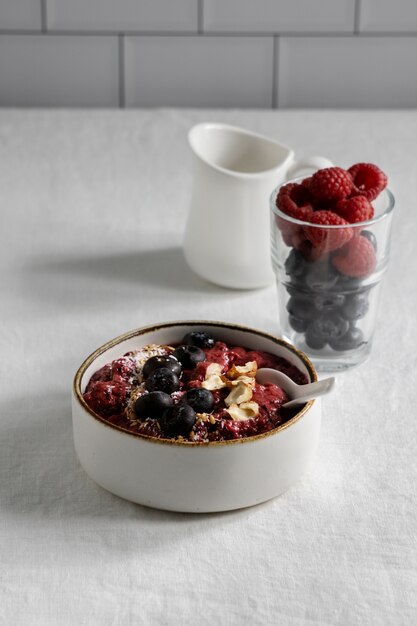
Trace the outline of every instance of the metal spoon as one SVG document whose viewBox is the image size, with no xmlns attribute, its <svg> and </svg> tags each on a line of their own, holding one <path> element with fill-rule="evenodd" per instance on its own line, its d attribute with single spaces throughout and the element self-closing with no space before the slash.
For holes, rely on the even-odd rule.
<svg viewBox="0 0 417 626">
<path fill-rule="evenodd" d="M 272 383 L 280 387 L 287 393 L 291 400 L 281 406 L 289 408 L 304 403 L 319 396 L 329 393 L 335 384 L 335 376 L 319 381 L 301 385 L 297 384 L 283 373 L 274 369 L 266 368 L 262 368 L 257 371 L 256 376 L 257 382 L 261 384 Z"/>
</svg>

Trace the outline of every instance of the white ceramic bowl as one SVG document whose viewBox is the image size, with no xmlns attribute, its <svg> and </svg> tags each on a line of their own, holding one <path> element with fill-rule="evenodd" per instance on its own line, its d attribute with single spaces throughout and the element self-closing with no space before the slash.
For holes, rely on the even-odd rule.
<svg viewBox="0 0 417 626">
<path fill-rule="evenodd" d="M 210 512 L 230 510 L 254 505 L 280 495 L 301 478 L 312 462 L 318 445 L 321 419 L 320 400 L 310 401 L 290 420 L 273 431 L 244 439 L 209 443 L 180 442 L 173 440 L 152 438 L 131 432 L 109 423 L 94 413 L 83 400 L 82 394 L 92 374 L 107 363 L 129 351 L 154 343 L 159 344 L 179 343 L 186 332 L 197 329 L 206 330 L 227 343 L 266 351 L 285 358 L 300 369 L 311 381 L 318 380 L 312 364 L 305 355 L 283 340 L 254 329 L 218 322 L 196 321 L 177 321 L 138 329 L 123 335 L 105 344 L 88 357 L 77 371 L 73 386 L 73 423 L 75 448 L 82 466 L 94 481 L 109 491 L 121 497 L 146 506 L 181 512 Z"/>
</svg>

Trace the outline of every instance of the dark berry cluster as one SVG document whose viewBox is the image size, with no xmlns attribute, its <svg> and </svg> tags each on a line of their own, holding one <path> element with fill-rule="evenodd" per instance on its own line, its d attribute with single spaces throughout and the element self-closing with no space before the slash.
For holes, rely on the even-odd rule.
<svg viewBox="0 0 417 626">
<path fill-rule="evenodd" d="M 357 326 L 357 322 L 365 316 L 369 307 L 369 287 L 363 285 L 361 279 L 346 276 L 325 260 L 314 262 L 307 261 L 299 250 L 292 249 L 285 263 L 285 269 L 289 279 L 285 284 L 290 296 L 286 306 L 290 325 L 296 332 L 304 334 L 306 343 L 311 349 L 320 350 L 328 345 L 335 350 L 342 351 L 357 348 L 364 342 L 363 332 Z M 366 231 L 361 236 L 365 239 Z"/>
<path fill-rule="evenodd" d="M 213 409 L 215 404 L 213 394 L 208 390 L 201 388 L 188 390 L 181 399 L 180 403 L 175 403 L 171 395 L 179 390 L 181 385 L 180 381 L 183 371 L 192 369 L 206 358 L 203 348 L 210 348 L 214 346 L 214 340 L 208 333 L 201 331 L 195 331 L 186 334 L 180 346 L 170 355 L 154 356 L 148 359 L 143 366 L 142 374 L 145 381 L 146 392 L 135 401 L 134 409 L 137 419 L 143 421 L 150 417 L 157 420 L 165 437 L 188 436 L 196 421 L 196 413 L 210 413 Z"/>
</svg>

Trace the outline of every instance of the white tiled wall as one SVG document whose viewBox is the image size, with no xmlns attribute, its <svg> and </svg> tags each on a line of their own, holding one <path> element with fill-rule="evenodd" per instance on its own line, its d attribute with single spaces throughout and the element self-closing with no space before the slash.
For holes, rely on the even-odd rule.
<svg viewBox="0 0 417 626">
<path fill-rule="evenodd" d="M 417 107 L 417 0 L 6 0 L 0 0 L 0 106 L 129 106 L 250 107 L 265 108 L 288 107 Z"/>
<path fill-rule="evenodd" d="M 361 8 L 359 26 L 360 32 L 373 32 L 402 33 L 417 33 L 417 4 L 416 0 L 394 0 L 390 1 L 378 0 L 361 0 Z"/>
<path fill-rule="evenodd" d="M 5 106 L 21 105 L 26 106 L 47 106 L 51 104 L 58 106 L 76 106 L 80 104 L 87 106 L 117 106 L 119 95 L 117 52 L 117 37 L 101 37 L 87 38 L 76 35 L 57 36 L 53 35 L 46 36 L 26 34 L 24 35 L 2 35 L 0 39 L 0 79 L 1 103 Z"/>
<path fill-rule="evenodd" d="M 352 32 L 354 20 L 355 3 L 351 0 L 322 0 L 318 2 L 313 0 L 289 0 L 285 1 L 267 0 L 204 0 L 204 30 L 211 32 L 258 32 L 268 33 L 291 32 Z"/>
<path fill-rule="evenodd" d="M 111 32 L 152 31 L 159 32 L 163 31 L 184 32 L 196 32 L 198 9 L 198 2 L 194 0 L 47 0 L 47 19 L 48 27 L 52 30 L 91 31 L 98 32 L 107 31 Z"/>
<path fill-rule="evenodd" d="M 304 84 L 309 83 L 308 94 L 308 106 L 321 108 L 345 106 L 350 107 L 404 107 L 417 105 L 417 37 L 349 37 L 325 37 L 321 38 L 309 37 L 281 37 L 277 54 L 277 73 L 279 77 L 277 92 L 277 102 L 280 107 L 304 107 L 306 100 Z"/>
<path fill-rule="evenodd" d="M 24 30 L 31 29 L 40 30 L 42 26 L 42 21 L 41 0 L 0 0 L 0 26 L 1 30 L 8 29 L 17 29 Z"/>
<path fill-rule="evenodd" d="M 266 108 L 272 105 L 273 38 L 255 37 L 175 37 L 148 37 L 126 37 L 125 67 L 126 101 L 127 106 L 151 106 L 163 104 L 170 106 L 180 106 L 186 103 L 190 106 L 205 107 L 220 107 L 238 106 Z"/>
</svg>

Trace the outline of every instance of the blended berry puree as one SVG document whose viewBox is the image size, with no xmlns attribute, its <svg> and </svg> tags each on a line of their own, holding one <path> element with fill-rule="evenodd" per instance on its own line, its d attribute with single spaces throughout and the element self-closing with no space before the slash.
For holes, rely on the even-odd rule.
<svg viewBox="0 0 417 626">
<path fill-rule="evenodd" d="M 298 384 L 307 384 L 307 378 L 300 370 L 285 359 L 263 351 L 246 349 L 240 346 L 230 346 L 223 342 L 210 339 L 209 347 L 193 348 L 192 358 L 201 359 L 190 367 L 189 361 L 183 360 L 178 378 L 168 371 L 172 380 L 177 381 L 176 387 L 169 393 L 154 390 L 145 379 L 146 363 L 158 358 L 175 360 L 176 355 L 185 346 L 147 346 L 140 350 L 129 353 L 105 365 L 90 378 L 83 396 L 86 403 L 95 413 L 107 421 L 132 432 L 157 438 L 174 438 L 178 440 L 194 442 L 210 442 L 244 438 L 271 431 L 290 419 L 298 410 L 283 409 L 282 405 L 288 400 L 287 394 L 275 384 L 262 385 L 256 382 L 254 372 L 258 368 L 271 368 L 283 372 Z M 139 407 L 139 397 L 144 407 L 143 396 L 148 394 L 160 402 L 161 393 L 171 405 L 168 411 L 171 421 L 168 425 L 167 411 L 155 418 L 153 412 L 143 412 Z M 233 404 L 238 410 L 238 418 L 230 409 L 227 399 L 236 384 L 249 387 L 250 403 Z M 182 408 L 187 402 L 187 392 L 193 393 L 198 390 L 197 394 L 209 395 L 212 404 L 210 411 L 194 410 L 187 405 L 187 412 Z M 252 367 L 251 378 L 244 372 Z M 187 423 L 191 425 L 188 431 Z"/>
</svg>

